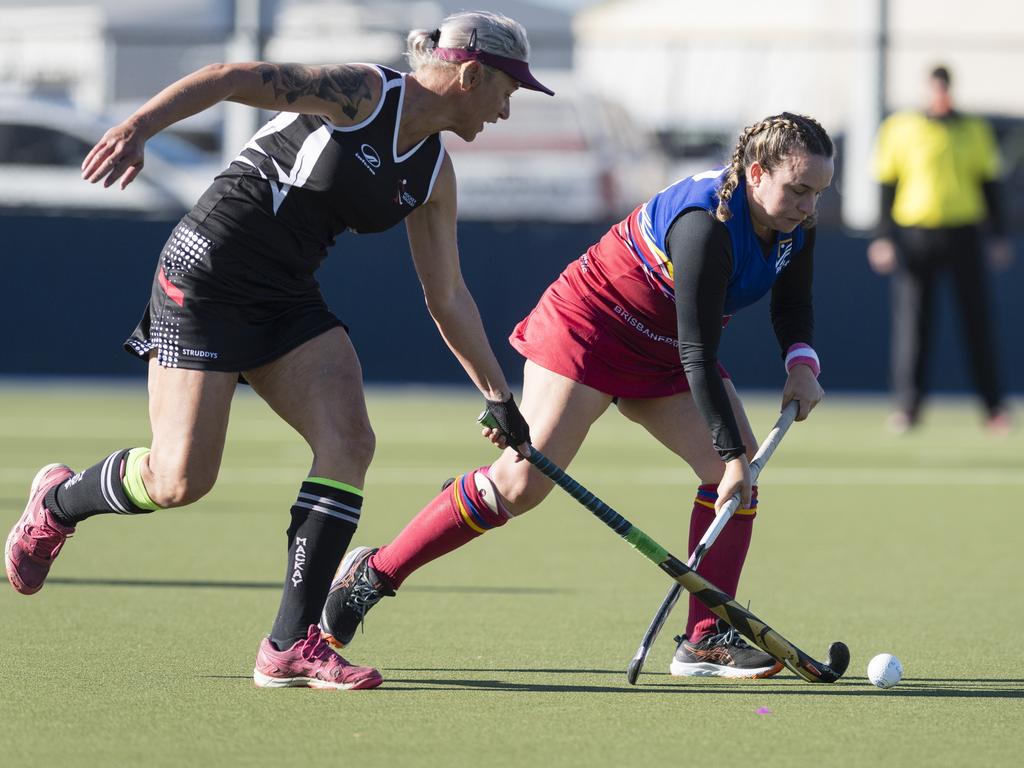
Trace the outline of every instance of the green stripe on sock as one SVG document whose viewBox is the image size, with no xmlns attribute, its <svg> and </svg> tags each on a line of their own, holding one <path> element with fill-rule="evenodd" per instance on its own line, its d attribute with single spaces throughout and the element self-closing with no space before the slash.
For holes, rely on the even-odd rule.
<svg viewBox="0 0 1024 768">
<path fill-rule="evenodd" d="M 342 482 L 322 477 L 307 477 L 306 482 L 318 483 L 330 487 L 348 492 L 363 498 L 364 494 L 362 490 Z"/>
<path fill-rule="evenodd" d="M 130 501 L 139 508 L 152 511 L 161 508 L 150 498 L 143 481 L 141 471 L 141 460 L 150 453 L 150 448 L 140 447 L 129 450 L 125 464 L 125 474 L 122 482 L 126 494 Z"/>
</svg>

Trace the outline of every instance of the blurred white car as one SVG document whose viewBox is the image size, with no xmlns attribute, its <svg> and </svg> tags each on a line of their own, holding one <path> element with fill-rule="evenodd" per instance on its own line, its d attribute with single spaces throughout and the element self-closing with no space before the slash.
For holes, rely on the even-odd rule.
<svg viewBox="0 0 1024 768">
<path fill-rule="evenodd" d="M 470 144 L 451 133 L 444 133 L 444 142 L 452 157 L 457 177 L 459 219 L 562 221 L 610 221 L 623 216 L 667 184 L 669 163 L 652 136 L 641 129 L 621 107 L 607 100 L 537 74 L 540 80 L 556 90 L 555 98 L 521 89 L 511 98 L 511 119 L 488 125 Z"/>
<path fill-rule="evenodd" d="M 195 149 L 188 143 L 169 135 L 158 135 L 147 141 L 144 171 L 124 191 L 116 186 L 105 188 L 82 181 L 80 166 L 89 150 L 115 121 L 106 121 L 67 105 L 28 97 L 0 96 L 0 211 L 55 214 L 88 213 L 130 214 L 156 218 L 177 217 L 190 208 L 221 169 L 218 160 Z"/>
</svg>

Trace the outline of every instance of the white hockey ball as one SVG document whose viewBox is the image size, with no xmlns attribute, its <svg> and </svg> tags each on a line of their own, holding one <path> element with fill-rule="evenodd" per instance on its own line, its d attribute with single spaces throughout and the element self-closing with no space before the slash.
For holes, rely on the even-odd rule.
<svg viewBox="0 0 1024 768">
<path fill-rule="evenodd" d="M 870 660 L 867 667 L 867 676 L 871 683 L 880 688 L 887 689 L 893 687 L 901 680 L 903 673 L 903 668 L 899 658 L 886 653 L 877 655 Z"/>
</svg>

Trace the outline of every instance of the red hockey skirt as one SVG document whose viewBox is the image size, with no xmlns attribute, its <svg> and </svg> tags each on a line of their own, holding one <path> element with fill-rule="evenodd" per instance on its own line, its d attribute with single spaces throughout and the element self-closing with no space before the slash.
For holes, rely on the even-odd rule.
<svg viewBox="0 0 1024 768">
<path fill-rule="evenodd" d="M 612 396 L 629 399 L 657 398 L 690 391 L 679 357 L 674 301 L 649 283 L 639 266 L 617 270 L 599 269 L 591 258 L 600 256 L 596 245 L 587 255 L 569 265 L 545 292 L 532 312 L 516 326 L 510 337 L 511 346 L 537 365 Z M 719 370 L 725 379 L 730 376 L 719 363 Z"/>
</svg>

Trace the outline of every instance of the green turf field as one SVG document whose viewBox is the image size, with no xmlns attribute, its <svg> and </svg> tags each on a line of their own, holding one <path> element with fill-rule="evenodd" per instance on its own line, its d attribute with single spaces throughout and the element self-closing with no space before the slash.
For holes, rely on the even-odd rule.
<svg viewBox="0 0 1024 768">
<path fill-rule="evenodd" d="M 1017 766 L 1024 748 L 1024 568 L 1021 564 L 1024 431 L 999 440 L 982 433 L 973 404 L 950 402 L 934 408 L 920 433 L 898 439 L 883 432 L 883 403 L 832 398 L 806 423 L 794 427 L 762 477 L 759 520 L 738 599 L 807 653 L 820 658 L 832 640 L 847 641 L 854 660 L 838 684 L 813 686 L 787 673 L 768 681 L 677 680 L 665 674 L 684 606 L 654 648 L 639 687 L 626 684 L 625 668 L 670 582 L 660 571 L 557 489 L 541 508 L 417 573 L 395 598 L 378 605 L 347 655 L 382 670 L 385 686 L 366 692 L 255 689 L 250 679 L 255 652 L 276 611 L 290 504 L 309 464 L 308 450 L 249 392 L 237 399 L 219 486 L 194 507 L 137 518 L 100 517 L 79 526 L 42 593 L 26 599 L 5 586 L 0 595 L 0 764 L 48 766 L 652 766 L 713 764 L 772 766 Z M 392 389 L 370 392 L 370 406 L 379 441 L 356 544 L 383 544 L 435 493 L 440 481 L 493 455 L 472 424 L 480 403 L 470 395 Z M 39 465 L 59 460 L 81 469 L 114 449 L 148 442 L 143 387 L 55 387 L 0 385 L 0 504 L 4 536 L 21 511 L 29 482 Z M 682 558 L 694 482 L 688 471 L 636 427 L 611 412 L 595 428 L 571 470 L 578 479 Z M 879 692 L 864 679 L 868 658 L 885 650 L 902 658 L 906 679 L 893 690 Z M 749 414 L 762 435 L 774 419 L 771 400 L 752 400 Z"/>
</svg>

